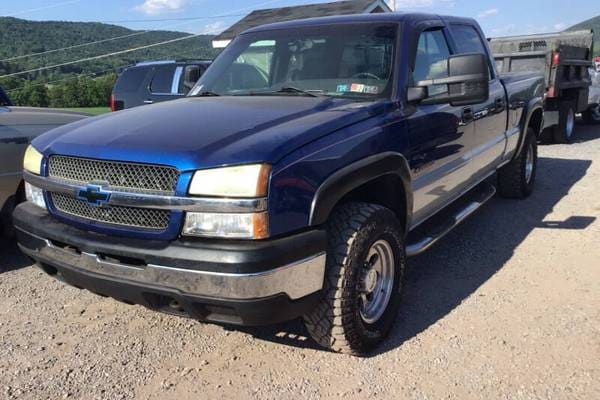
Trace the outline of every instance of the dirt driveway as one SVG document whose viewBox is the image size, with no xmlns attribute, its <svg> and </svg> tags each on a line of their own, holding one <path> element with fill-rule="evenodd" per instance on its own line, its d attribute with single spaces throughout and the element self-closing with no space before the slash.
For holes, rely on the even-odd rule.
<svg viewBox="0 0 600 400">
<path fill-rule="evenodd" d="M 63 398 L 98 399 L 138 398 L 143 399 L 312 399 L 336 397 L 347 399 L 381 398 L 398 399 L 599 399 L 600 391 L 600 127 L 577 126 L 579 144 L 541 147 L 537 191 L 525 202 L 495 199 L 426 254 L 410 261 L 404 300 L 393 334 L 378 353 L 363 359 L 328 353 L 315 347 L 298 322 L 270 328 L 235 330 L 155 313 L 138 306 L 129 306 L 60 284 L 37 270 L 7 242 L 0 242 L 0 399 L 52 399 Z"/>
</svg>

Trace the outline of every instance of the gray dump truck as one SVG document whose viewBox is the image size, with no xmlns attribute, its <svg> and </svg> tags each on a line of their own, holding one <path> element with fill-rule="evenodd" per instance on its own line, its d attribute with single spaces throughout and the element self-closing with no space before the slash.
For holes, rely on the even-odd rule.
<svg viewBox="0 0 600 400">
<path fill-rule="evenodd" d="M 594 117 L 598 116 L 597 109 L 598 105 L 589 101 L 591 81 L 593 38 L 593 30 L 583 30 L 579 31 L 507 37 L 488 39 L 498 71 L 502 74 L 508 74 L 516 72 L 534 71 L 543 73 L 546 87 L 544 123 L 545 132 L 542 139 L 548 142 L 568 143 L 572 140 L 576 113 L 582 113 L 586 122 L 597 122 Z"/>
</svg>

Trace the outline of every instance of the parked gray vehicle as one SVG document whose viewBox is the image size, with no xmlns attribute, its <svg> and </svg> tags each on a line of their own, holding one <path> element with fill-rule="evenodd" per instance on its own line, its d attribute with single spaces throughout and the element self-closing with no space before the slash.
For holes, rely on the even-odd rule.
<svg viewBox="0 0 600 400">
<path fill-rule="evenodd" d="M 24 151 L 31 140 L 45 132 L 62 125 L 88 117 L 88 114 L 51 109 L 23 107 L 15 107 L 8 105 L 0 105 L 0 230 L 9 235 L 13 234 L 10 218 L 12 211 L 17 204 L 24 200 L 24 189 L 22 175 Z M 6 96 L 4 104 L 12 104 Z"/>
<path fill-rule="evenodd" d="M 545 79 L 544 124 L 544 130 L 543 140 L 547 142 L 568 143 L 572 141 L 575 122 L 575 113 L 583 113 L 586 117 L 590 111 L 589 94 L 591 82 L 588 70 L 592 65 L 593 33 L 590 29 L 579 31 L 508 37 L 490 39 L 490 45 L 498 71 L 503 74 L 519 72 L 529 72 L 542 73 Z"/>
</svg>

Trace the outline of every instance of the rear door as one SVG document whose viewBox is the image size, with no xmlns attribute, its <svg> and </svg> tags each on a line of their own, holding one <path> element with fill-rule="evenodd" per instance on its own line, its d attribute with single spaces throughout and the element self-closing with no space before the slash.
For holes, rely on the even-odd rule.
<svg viewBox="0 0 600 400">
<path fill-rule="evenodd" d="M 179 85 L 181 77 L 183 73 L 183 65 L 171 64 L 164 65 L 159 65 L 154 67 L 151 81 L 148 90 L 147 98 L 143 100 L 145 104 L 173 100 L 181 97 L 184 95 L 179 92 Z"/>
<path fill-rule="evenodd" d="M 465 107 L 455 107 L 448 104 L 425 105 L 419 104 L 409 118 L 410 166 L 413 177 L 414 206 L 413 227 L 432 215 L 458 196 L 468 187 L 471 177 L 469 166 L 473 135 L 472 117 L 464 113 Z M 414 82 L 447 77 L 447 60 L 451 52 L 447 39 L 447 31 L 441 27 L 423 31 L 418 39 L 412 76 Z M 447 85 L 433 85 L 428 88 L 430 94 L 441 94 L 447 90 Z"/>
<path fill-rule="evenodd" d="M 152 67 L 148 66 L 135 66 L 127 69 L 122 72 L 117 81 L 113 90 L 113 94 L 115 103 L 115 110 L 120 110 L 135 107 L 144 104 L 144 100 L 147 95 L 147 88 L 151 75 Z"/>
<path fill-rule="evenodd" d="M 491 63 L 489 63 L 490 75 L 490 91 L 488 101 L 471 106 L 474 123 L 474 144 L 472 157 L 473 161 L 472 166 L 476 175 L 484 175 L 494 170 L 499 163 L 505 150 L 506 138 L 507 117 L 506 96 L 503 84 L 499 80 Z M 475 53 L 484 54 L 488 60 L 491 60 L 488 50 L 479 32 L 473 25 L 452 23 L 450 27 L 456 54 Z"/>
</svg>

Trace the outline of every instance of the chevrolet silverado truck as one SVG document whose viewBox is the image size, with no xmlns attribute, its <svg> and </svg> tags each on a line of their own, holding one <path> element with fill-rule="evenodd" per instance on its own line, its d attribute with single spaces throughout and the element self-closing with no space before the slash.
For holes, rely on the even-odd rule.
<svg viewBox="0 0 600 400">
<path fill-rule="evenodd" d="M 0 87 L 0 232 L 10 237 L 14 236 L 14 231 L 12 227 L 11 216 L 13 210 L 16 205 L 25 200 L 24 185 L 22 176 L 23 166 L 23 156 L 30 141 L 45 132 L 65 124 L 88 117 L 88 114 L 53 109 L 26 107 L 14 107 L 9 98 Z"/>
<path fill-rule="evenodd" d="M 20 247 L 48 274 L 79 288 L 157 310 L 223 324 L 262 325 L 303 317 L 310 334 L 319 344 L 335 351 L 360 355 L 373 349 L 390 331 L 400 303 L 407 258 L 424 251 L 493 196 L 497 186 L 500 196 L 523 199 L 532 192 L 536 175 L 537 139 L 542 125 L 544 78 L 527 73 L 499 76 L 480 27 L 474 20 L 423 14 L 380 14 L 299 20 L 254 28 L 238 36 L 217 58 L 185 99 L 121 111 L 54 130 L 34 140 L 23 161 L 29 201 L 17 208 L 14 215 Z M 496 186 L 487 179 L 498 174 Z"/>
</svg>

